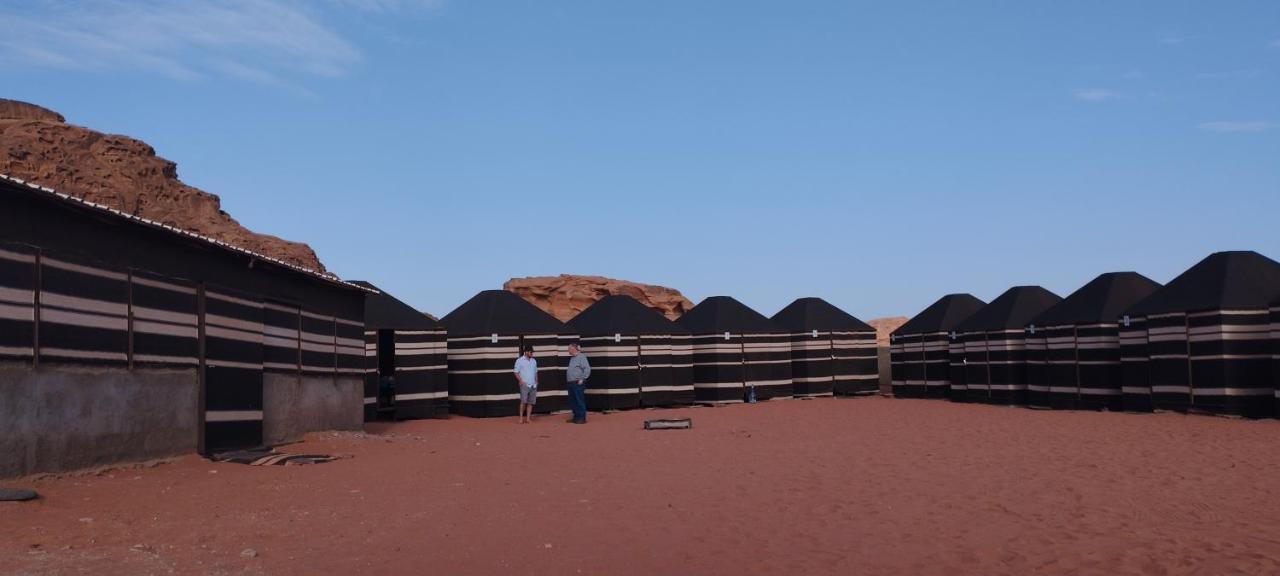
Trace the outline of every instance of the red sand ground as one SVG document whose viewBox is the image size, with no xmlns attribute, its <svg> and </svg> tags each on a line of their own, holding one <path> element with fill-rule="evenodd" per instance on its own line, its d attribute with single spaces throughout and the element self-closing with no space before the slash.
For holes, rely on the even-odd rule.
<svg viewBox="0 0 1280 576">
<path fill-rule="evenodd" d="M 0 503 L 0 573 L 139 574 L 157 573 L 606 574 L 1280 574 L 1280 501 L 1273 494 L 1280 467 L 1275 451 L 1280 422 L 1232 420 L 1201 416 L 1050 412 L 916 400 L 870 399 L 773 402 L 759 405 L 593 415 L 589 426 L 570 426 L 554 415 L 521 427 L 513 419 L 426 421 L 377 426 L 368 434 L 317 434 L 289 451 L 344 453 L 352 458 L 313 466 L 253 467 L 186 457 L 170 464 L 15 483 L 39 489 L 44 499 L 30 504 Z M 644 418 L 692 416 L 692 430 L 642 431 Z"/>
</svg>

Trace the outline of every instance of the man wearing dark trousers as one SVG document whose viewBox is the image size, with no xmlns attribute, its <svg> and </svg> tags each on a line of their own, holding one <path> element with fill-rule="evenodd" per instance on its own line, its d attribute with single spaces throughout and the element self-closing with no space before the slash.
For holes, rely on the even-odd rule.
<svg viewBox="0 0 1280 576">
<path fill-rule="evenodd" d="M 568 422 L 576 424 L 586 424 L 586 416 L 585 386 L 591 370 L 589 363 L 585 355 L 581 353 L 579 344 L 575 343 L 569 345 L 569 353 L 571 357 L 566 373 L 567 377 L 567 384 L 572 411 L 572 417 Z"/>
</svg>

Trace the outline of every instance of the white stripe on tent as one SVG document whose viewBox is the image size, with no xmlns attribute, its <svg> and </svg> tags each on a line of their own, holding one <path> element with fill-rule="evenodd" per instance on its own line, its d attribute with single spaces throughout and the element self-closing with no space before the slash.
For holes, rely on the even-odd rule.
<svg viewBox="0 0 1280 576">
<path fill-rule="evenodd" d="M 41 310 L 41 322 L 47 322 L 68 325 L 126 331 L 128 326 L 128 320 L 124 318 L 85 313 L 78 313 L 51 309 Z"/>
<path fill-rule="evenodd" d="M 0 303 L 0 319 L 15 320 L 34 322 L 34 307 L 28 306 L 17 306 Z"/>
<path fill-rule="evenodd" d="M 137 362 L 164 363 L 170 363 L 198 365 L 198 358 L 193 357 L 147 354 L 135 354 L 133 359 Z"/>
<path fill-rule="evenodd" d="M 127 314 L 128 304 L 70 296 L 47 291 L 41 291 L 41 306 L 47 305 L 100 314 L 123 316 Z"/>
<path fill-rule="evenodd" d="M 218 411 L 208 410 L 205 416 L 206 422 L 227 422 L 250 421 L 259 421 L 263 420 L 263 411 L 244 410 L 228 411 Z"/>
<path fill-rule="evenodd" d="M 448 397 L 448 391 L 439 391 L 437 392 L 430 392 L 406 394 L 395 394 L 395 401 L 406 401 L 430 399 Z"/>
<path fill-rule="evenodd" d="M 169 311 L 137 306 L 132 307 L 133 316 L 137 318 L 195 326 L 198 322 L 197 315 Z"/>
<path fill-rule="evenodd" d="M 109 360 L 126 361 L 128 356 L 124 353 L 108 352 L 95 352 L 57 348 L 41 347 L 41 356 L 52 356 L 83 359 Z"/>
<path fill-rule="evenodd" d="M 0 286 L 0 301 L 2 301 L 19 304 L 33 304 L 35 292 L 32 290 L 19 289 Z"/>
</svg>

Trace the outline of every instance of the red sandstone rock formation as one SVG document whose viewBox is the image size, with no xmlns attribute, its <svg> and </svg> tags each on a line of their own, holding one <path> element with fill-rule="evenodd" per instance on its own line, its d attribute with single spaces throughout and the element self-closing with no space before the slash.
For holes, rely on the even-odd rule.
<svg viewBox="0 0 1280 576">
<path fill-rule="evenodd" d="M 27 103 L 0 98 L 0 172 L 129 213 L 191 231 L 294 264 L 324 272 L 324 268 L 310 246 L 250 231 L 221 209 L 219 197 L 183 183 L 177 178 L 176 163 L 157 156 L 154 149 L 144 142 L 124 136 L 105 134 L 67 123 L 59 113 Z"/>
<path fill-rule="evenodd" d="M 567 321 L 604 296 L 612 294 L 621 294 L 629 296 L 674 320 L 693 307 L 693 303 L 676 290 L 670 288 L 596 276 L 562 275 L 552 277 L 513 278 L 504 283 L 503 289 L 516 294 L 562 321 Z"/>
<path fill-rule="evenodd" d="M 877 329 L 877 345 L 883 347 L 889 345 L 890 334 L 904 324 L 908 319 L 907 317 L 897 316 L 870 320 L 866 322 Z"/>
</svg>

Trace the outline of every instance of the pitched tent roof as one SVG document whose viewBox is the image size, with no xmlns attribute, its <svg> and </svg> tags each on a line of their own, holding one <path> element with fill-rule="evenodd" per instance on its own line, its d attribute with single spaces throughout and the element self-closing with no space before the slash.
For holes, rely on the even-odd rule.
<svg viewBox="0 0 1280 576">
<path fill-rule="evenodd" d="M 733 298 L 726 296 L 713 296 L 705 299 L 682 316 L 677 323 L 694 334 L 706 334 L 723 332 L 744 333 L 782 333 L 787 331 L 762 315 Z"/>
<path fill-rule="evenodd" d="M 945 332 L 950 332 L 958 325 L 985 306 L 985 302 L 967 293 L 947 294 L 910 319 L 893 332 L 893 334 L 915 334 Z"/>
<path fill-rule="evenodd" d="M 437 330 L 441 328 L 441 324 L 369 282 L 354 280 L 350 283 L 379 292 L 366 294 L 365 301 L 365 327 L 375 329 L 412 330 Z"/>
<path fill-rule="evenodd" d="M 1104 322 L 1114 322 L 1122 312 L 1148 296 L 1160 288 L 1160 284 L 1136 272 L 1113 272 L 1100 275 L 1059 302 L 1035 318 L 1029 323 L 1039 326 L 1050 326 Z"/>
<path fill-rule="evenodd" d="M 956 331 L 971 332 L 1022 328 L 1037 316 L 1061 300 L 1059 296 L 1039 286 L 1017 286 L 1009 289 L 957 326 Z"/>
<path fill-rule="evenodd" d="M 479 293 L 442 318 L 440 322 L 444 324 L 450 335 L 477 335 L 502 334 L 506 335 L 561 334 L 569 333 L 567 327 L 558 320 L 515 294 L 504 290 L 487 290 Z"/>
<path fill-rule="evenodd" d="M 1280 296 L 1280 263 L 1253 251 L 1215 252 L 1179 275 L 1162 288 L 1123 313 L 1136 316 L 1187 311 L 1223 309 L 1249 309 L 1266 308 Z"/>
<path fill-rule="evenodd" d="M 601 335 L 622 334 L 643 335 L 688 334 L 687 330 L 654 310 L 625 295 L 607 295 L 596 302 L 569 321 L 567 325 L 581 335 Z"/>
<path fill-rule="evenodd" d="M 831 331 L 875 331 L 873 327 L 824 300 L 816 297 L 806 297 L 797 299 L 774 315 L 771 319 L 774 323 L 790 331 L 797 332 L 814 330 Z"/>
</svg>

